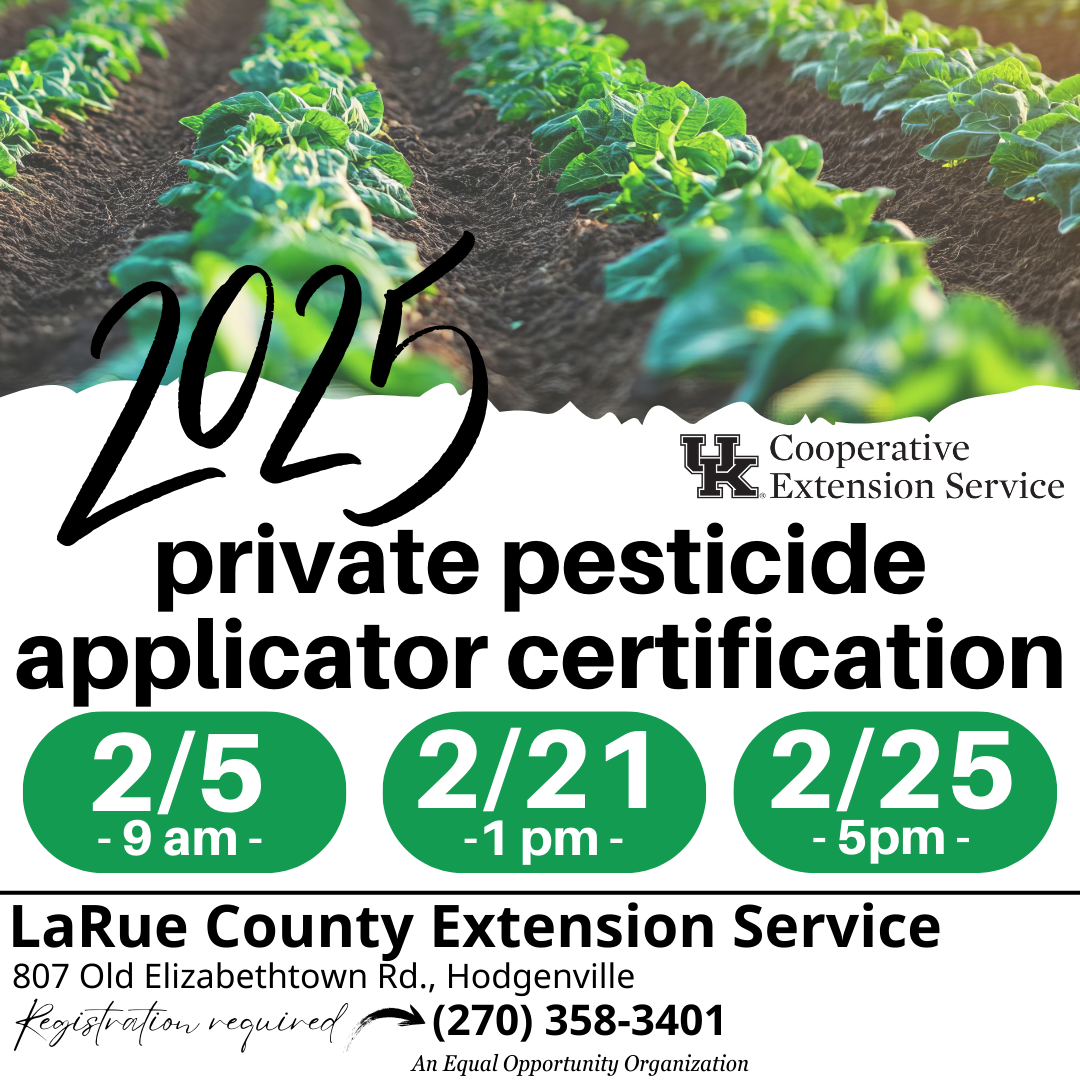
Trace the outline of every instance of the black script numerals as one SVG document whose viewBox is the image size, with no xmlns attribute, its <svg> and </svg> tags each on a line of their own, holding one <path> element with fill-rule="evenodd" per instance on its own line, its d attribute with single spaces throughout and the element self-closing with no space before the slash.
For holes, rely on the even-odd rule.
<svg viewBox="0 0 1080 1080">
<path fill-rule="evenodd" d="M 311 299 L 322 286 L 336 276 L 343 278 L 345 288 L 342 305 L 326 345 L 267 452 L 259 474 L 270 483 L 279 483 L 343 465 L 361 464 L 359 457 L 346 453 L 334 454 L 289 465 L 285 465 L 285 459 L 304 429 L 337 370 L 351 341 L 358 322 L 362 303 L 362 289 L 354 273 L 340 266 L 329 266 L 318 272 L 306 283 L 297 299 L 297 313 L 303 316 Z"/>
<path fill-rule="evenodd" d="M 165 496 L 206 480 L 226 476 L 221 469 L 209 468 L 193 471 L 155 485 L 121 499 L 95 512 L 94 508 L 130 446 L 150 407 L 170 360 L 179 330 L 180 318 L 179 300 L 167 285 L 149 281 L 137 287 L 121 299 L 105 316 L 94 335 L 90 352 L 98 360 L 109 333 L 127 312 L 146 297 L 156 292 L 162 296 L 162 311 L 155 337 L 138 378 L 123 409 L 74 501 L 57 535 L 60 545 L 71 546 L 98 528 L 129 512 Z"/>
<path fill-rule="evenodd" d="M 268 349 L 274 310 L 274 287 L 268 274 L 256 266 L 245 266 L 236 271 L 209 301 L 190 340 L 183 365 L 178 396 L 179 421 L 187 439 L 199 446 L 212 449 L 222 446 L 238 428 L 252 400 Z M 226 476 L 222 469 L 210 468 L 191 471 L 95 509 L 143 423 L 166 371 L 180 331 L 180 306 L 174 291 L 165 284 L 150 281 L 132 290 L 105 315 L 94 336 L 90 352 L 99 359 L 108 335 L 126 313 L 154 292 L 161 296 L 162 310 L 154 340 L 128 399 L 56 536 L 61 545 L 71 546 L 105 524 L 162 497 L 207 480 Z M 388 294 L 372 368 L 372 383 L 384 387 L 395 359 L 416 339 L 441 328 L 460 334 L 468 346 L 473 369 L 473 392 L 463 420 L 449 447 L 428 473 L 399 496 L 366 513 L 343 512 L 351 521 L 368 527 L 392 521 L 432 497 L 450 481 L 468 457 L 480 433 L 486 413 L 488 386 L 485 363 L 473 339 L 454 326 L 429 327 L 396 345 L 405 303 L 425 290 L 463 261 L 473 247 L 474 237 L 467 231 L 453 248 L 419 274 Z M 311 277 L 297 297 L 297 313 L 303 317 L 313 296 L 331 279 L 341 276 L 344 287 L 343 301 L 329 338 L 266 453 L 259 475 L 269 483 L 280 483 L 344 465 L 362 464 L 356 455 L 341 452 L 286 465 L 286 460 L 326 391 L 353 338 L 362 308 L 362 288 L 354 273 L 343 266 L 328 266 Z M 248 281 L 259 274 L 267 286 L 262 330 L 243 383 L 224 416 L 208 431 L 202 424 L 202 394 L 207 362 L 222 320 Z"/>
<path fill-rule="evenodd" d="M 400 329 L 404 303 L 432 285 L 465 259 L 475 245 L 473 235 L 465 231 L 461 240 L 423 272 L 396 289 L 387 292 L 383 318 L 372 364 L 372 381 L 378 386 L 384 386 L 394 361 L 414 341 L 437 330 L 449 330 L 461 335 L 469 350 L 473 377 L 472 395 L 463 420 L 453 440 L 438 462 L 419 480 L 404 492 L 373 510 L 362 513 L 345 510 L 344 515 L 354 523 L 365 526 L 377 526 L 396 519 L 429 499 L 450 482 L 470 455 L 482 429 L 486 413 L 488 394 L 488 378 L 483 358 L 475 342 L 467 333 L 454 326 L 433 326 L 414 334 L 399 345 L 395 343 Z"/>
</svg>

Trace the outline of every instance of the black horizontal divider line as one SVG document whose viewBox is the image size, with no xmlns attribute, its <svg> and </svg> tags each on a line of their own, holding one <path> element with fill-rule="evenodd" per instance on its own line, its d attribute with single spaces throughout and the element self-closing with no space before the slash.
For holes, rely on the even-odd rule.
<svg viewBox="0 0 1080 1080">
<path fill-rule="evenodd" d="M 1080 896 L 1080 890 L 837 890 L 833 889 L 801 890 L 516 890 L 456 890 L 452 889 L 430 890 L 106 890 L 0 890 L 0 897 L 34 896 L 352 896 L 416 896 L 420 897 L 493 896 L 686 896 L 694 897 L 761 896 L 964 896 L 973 897 L 1032 896 L 1061 897 Z"/>
</svg>

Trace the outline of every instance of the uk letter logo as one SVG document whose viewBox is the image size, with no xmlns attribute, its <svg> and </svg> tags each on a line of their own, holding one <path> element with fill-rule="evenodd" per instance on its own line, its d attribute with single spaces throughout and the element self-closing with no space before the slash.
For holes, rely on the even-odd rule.
<svg viewBox="0 0 1080 1080">
<path fill-rule="evenodd" d="M 713 437 L 719 452 L 715 455 L 707 455 L 702 452 L 706 439 L 705 435 L 682 435 L 681 440 L 685 468 L 691 473 L 701 476 L 697 493 L 698 498 L 722 498 L 726 487 L 734 498 L 759 498 L 759 489 L 749 484 L 744 475 L 750 468 L 758 465 L 759 460 L 757 455 L 740 455 L 736 453 L 741 437 L 736 434 L 718 434 Z"/>
</svg>

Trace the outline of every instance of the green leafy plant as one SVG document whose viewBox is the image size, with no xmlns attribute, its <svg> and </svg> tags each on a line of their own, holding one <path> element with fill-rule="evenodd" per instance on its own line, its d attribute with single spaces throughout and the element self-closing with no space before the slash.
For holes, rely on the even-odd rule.
<svg viewBox="0 0 1080 1080">
<path fill-rule="evenodd" d="M 1038 198 L 1055 206 L 1061 214 L 1060 232 L 1067 233 L 1080 224 L 1080 174 L 1066 167 L 1073 162 L 1057 160 L 1065 133 L 1054 126 L 1075 121 L 1080 103 L 1080 74 L 1058 82 L 1042 73 L 1038 59 L 1011 45 L 988 47 L 976 28 L 944 28 L 912 10 L 894 19 L 883 0 L 870 5 L 853 5 L 841 0 L 706 0 L 598 0 L 602 7 L 625 8 L 635 17 L 673 28 L 691 28 L 696 41 L 711 44 L 732 68 L 762 66 L 773 56 L 794 64 L 793 79 L 811 79 L 819 92 L 882 117 L 897 112 L 905 134 L 931 140 L 918 151 L 925 158 L 948 165 L 990 157 L 995 166 L 1013 159 L 1019 146 L 1027 149 L 1030 164 L 1055 166 L 1038 179 L 1006 191 L 1011 198 Z M 1017 179 L 1003 181 L 1004 171 L 991 181 L 1006 186 Z M 1056 118 L 1042 127 L 1031 125 L 1049 115 Z"/>
<path fill-rule="evenodd" d="M 361 75 L 368 50 L 356 19 L 339 0 L 270 0 L 265 30 L 233 78 L 248 89 L 182 121 L 196 136 L 193 154 L 185 162 L 189 180 L 162 195 L 160 202 L 195 214 L 193 230 L 150 239 L 113 269 L 112 282 L 125 293 L 146 281 L 160 281 L 182 291 L 180 342 L 187 341 L 209 297 L 242 265 L 256 265 L 270 273 L 275 285 L 275 321 L 262 374 L 273 381 L 299 389 L 330 335 L 341 302 L 342 286 L 334 282 L 319 290 L 302 318 L 296 312 L 296 298 L 307 279 L 327 265 L 344 265 L 361 281 L 365 303 L 355 337 L 338 371 L 334 393 L 417 394 L 456 378 L 444 364 L 423 354 L 400 358 L 383 389 L 370 383 L 371 362 L 381 319 L 384 294 L 422 271 L 414 245 L 388 237 L 373 226 L 373 214 L 407 221 L 416 216 L 408 191 L 414 176 L 402 155 L 383 139 L 383 101 L 374 85 Z M 265 303 L 263 285 L 251 283 L 234 304 L 217 337 L 207 371 L 248 369 Z M 132 343 L 72 384 L 79 388 L 109 379 L 136 378 L 157 328 L 158 309 L 146 302 L 128 317 Z M 178 378 L 184 354 L 176 349 L 164 381 Z"/>
<path fill-rule="evenodd" d="M 168 52 L 156 26 L 177 16 L 185 8 L 185 0 L 72 0 L 66 13 L 51 25 L 30 31 L 27 47 L 11 58 L 0 61 L 0 188 L 19 192 L 10 180 L 17 175 L 19 160 L 36 149 L 42 132 L 64 133 L 56 118 L 85 122 L 88 112 L 110 110 L 119 93 L 113 78 L 126 82 L 142 71 L 138 53 L 145 49 L 164 57 Z"/>
</svg>

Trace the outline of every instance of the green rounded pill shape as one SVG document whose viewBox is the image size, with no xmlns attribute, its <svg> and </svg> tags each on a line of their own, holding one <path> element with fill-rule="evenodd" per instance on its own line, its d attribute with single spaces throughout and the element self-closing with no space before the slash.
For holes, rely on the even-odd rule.
<svg viewBox="0 0 1080 1080">
<path fill-rule="evenodd" d="M 384 773 L 383 802 L 388 821 L 399 841 L 414 857 L 440 870 L 464 873 L 623 873 L 649 870 L 671 859 L 687 845 L 700 825 L 706 801 L 703 768 L 693 748 L 680 732 L 655 716 L 625 712 L 462 712 L 436 716 L 413 729 L 396 747 Z"/>
<path fill-rule="evenodd" d="M 1039 740 L 1024 726 L 999 714 L 979 712 L 822 712 L 794 714 L 772 724 L 754 738 L 739 761 L 734 783 L 734 805 L 744 833 L 761 855 L 789 869 L 811 873 L 980 873 L 1004 869 L 1029 855 L 1045 836 L 1055 813 L 1057 786 L 1053 764 Z"/>
<path fill-rule="evenodd" d="M 331 841 L 343 818 L 346 796 L 345 774 L 335 750 L 319 731 L 293 715 L 265 712 L 101 712 L 79 715 L 57 726 L 38 743 L 26 768 L 23 791 L 24 812 L 38 840 L 54 857 L 80 870 L 101 873 L 269 873 L 292 869 L 312 859 Z"/>
</svg>

